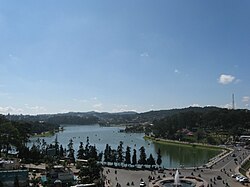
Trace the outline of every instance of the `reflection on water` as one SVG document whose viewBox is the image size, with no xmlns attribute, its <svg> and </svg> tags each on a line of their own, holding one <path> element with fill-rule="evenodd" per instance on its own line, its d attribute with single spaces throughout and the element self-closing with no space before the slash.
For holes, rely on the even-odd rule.
<svg viewBox="0 0 250 187">
<path fill-rule="evenodd" d="M 126 146 L 131 146 L 131 155 L 134 149 L 138 150 L 137 151 L 137 156 L 139 156 L 139 148 L 144 145 L 148 157 L 151 152 L 156 160 L 157 156 L 157 152 L 160 147 L 162 158 L 162 166 L 171 168 L 180 167 L 180 165 L 189 166 L 199 166 L 204 164 L 211 158 L 217 154 L 218 154 L 218 150 L 208 150 L 203 148 L 190 147 L 186 147 L 178 145 L 165 145 L 154 143 L 147 141 L 143 139 L 144 133 L 123 133 L 119 132 L 122 127 L 101 127 L 98 125 L 69 125 L 64 127 L 64 131 L 57 133 L 59 143 L 66 147 L 72 137 L 74 143 L 74 147 L 77 153 L 80 142 L 85 143 L 88 136 L 91 145 L 95 145 L 100 153 L 105 150 L 106 144 L 109 144 L 113 149 L 117 149 L 117 147 L 120 141 L 123 141 L 124 145 L 124 151 L 126 150 Z M 55 136 L 40 138 L 45 140 L 49 144 L 54 142 L 56 135 Z M 30 147 L 37 138 L 31 138 L 29 145 Z"/>
</svg>

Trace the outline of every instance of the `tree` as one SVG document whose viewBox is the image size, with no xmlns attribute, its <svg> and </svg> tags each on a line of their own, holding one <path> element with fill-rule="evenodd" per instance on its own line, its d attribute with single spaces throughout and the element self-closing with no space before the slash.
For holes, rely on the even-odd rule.
<svg viewBox="0 0 250 187">
<path fill-rule="evenodd" d="M 147 160 L 145 159 L 147 159 L 144 146 L 143 146 L 139 149 L 140 153 L 140 157 L 138 161 L 138 163 L 143 165 L 143 167 L 146 163 L 147 165 Z"/>
<path fill-rule="evenodd" d="M 147 160 L 147 164 L 151 166 L 149 167 L 152 168 L 152 165 L 155 165 L 155 160 L 152 155 L 151 153 L 149 157 Z"/>
<path fill-rule="evenodd" d="M 134 167 L 137 163 L 137 158 L 136 149 L 133 149 L 132 163 L 133 166 L 134 164 Z"/>
<path fill-rule="evenodd" d="M 124 159 L 123 154 L 123 143 L 121 140 L 119 146 L 118 144 L 117 153 L 117 161 L 119 164 L 120 166 L 121 164 L 122 163 Z"/>
<path fill-rule="evenodd" d="M 97 163 L 95 159 L 91 158 L 88 161 L 88 163 L 86 167 L 81 167 L 79 173 L 79 177 L 82 183 L 93 183 L 97 181 L 98 180 L 100 180 L 100 173 L 102 169 L 100 164 Z"/>
<path fill-rule="evenodd" d="M 69 141 L 68 148 L 67 153 L 68 151 L 68 156 L 72 163 L 73 162 L 74 163 L 75 162 L 74 151 L 73 145 L 73 141 L 71 138 Z"/>
<path fill-rule="evenodd" d="M 30 153 L 29 158 L 32 159 L 33 162 L 38 162 L 40 158 L 40 155 L 41 157 L 40 151 L 37 146 L 36 147 L 34 143 L 30 149 L 29 155 Z"/>
<path fill-rule="evenodd" d="M 10 150 L 11 146 L 14 146 L 19 147 L 21 142 L 19 136 L 20 138 L 19 132 L 12 124 L 11 122 L 7 122 L 7 123 L 0 124 L 0 135 L 1 133 L 0 139 L 0 143 L 1 147 L 3 147 L 5 151 L 6 156 L 7 155 L 9 150 Z"/>
<path fill-rule="evenodd" d="M 96 147 L 94 146 L 89 146 L 89 158 L 95 159 L 97 161 L 98 160 L 98 156 Z"/>
<path fill-rule="evenodd" d="M 65 155 L 65 153 L 62 145 L 60 145 L 59 154 L 59 155 L 62 159 Z"/>
<path fill-rule="evenodd" d="M 55 154 L 58 158 L 59 154 L 59 144 L 58 139 L 56 134 L 55 143 Z"/>
<path fill-rule="evenodd" d="M 130 163 L 131 165 L 131 155 L 130 151 L 131 153 L 131 148 L 128 146 L 127 146 L 125 154 L 125 164 L 127 164 L 127 167 Z"/>
<path fill-rule="evenodd" d="M 112 148 L 110 158 L 110 162 L 114 163 L 113 164 L 114 167 L 114 164 L 117 160 L 117 152 L 114 148 L 113 150 Z"/>
<path fill-rule="evenodd" d="M 106 147 L 104 151 L 104 162 L 106 162 L 106 164 L 111 161 L 111 147 L 107 144 L 106 143 Z"/>
<path fill-rule="evenodd" d="M 161 156 L 161 152 L 159 148 L 158 150 L 157 155 L 157 164 L 160 166 L 162 162 Z"/>
<path fill-rule="evenodd" d="M 89 143 L 89 137 L 87 137 L 86 144 L 84 151 L 84 159 L 88 160 L 90 157 Z"/>
<path fill-rule="evenodd" d="M 46 150 L 47 144 L 45 140 L 43 138 L 42 140 L 41 147 L 41 151 L 43 155 L 46 155 Z"/>
<path fill-rule="evenodd" d="M 77 158 L 79 159 L 83 159 L 84 157 L 84 153 L 83 142 L 80 142 L 79 149 L 77 153 Z"/>
</svg>

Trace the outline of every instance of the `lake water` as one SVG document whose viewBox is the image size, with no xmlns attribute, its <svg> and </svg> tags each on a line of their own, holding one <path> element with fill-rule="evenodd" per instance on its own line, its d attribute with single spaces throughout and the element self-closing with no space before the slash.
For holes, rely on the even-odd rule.
<svg viewBox="0 0 250 187">
<path fill-rule="evenodd" d="M 103 152 L 108 143 L 113 149 L 117 149 L 117 147 L 120 141 L 123 141 L 124 149 L 124 153 L 127 146 L 131 146 L 131 156 L 133 153 L 133 149 L 137 149 L 137 156 L 139 156 L 139 149 L 141 146 L 145 146 L 147 158 L 151 152 L 155 160 L 157 157 L 157 152 L 160 147 L 162 158 L 162 166 L 169 168 L 173 168 L 180 167 L 180 165 L 186 166 L 200 166 L 208 162 L 208 160 L 217 155 L 219 152 L 218 150 L 214 150 L 202 148 L 192 147 L 187 147 L 179 145 L 165 145 L 151 142 L 143 139 L 144 133 L 126 133 L 118 132 L 124 128 L 120 127 L 101 127 L 98 125 L 64 125 L 64 131 L 58 132 L 54 136 L 48 137 L 44 137 L 40 138 L 43 139 L 49 144 L 54 142 L 57 134 L 59 144 L 60 143 L 66 148 L 69 141 L 72 138 L 74 142 L 74 147 L 76 152 L 77 152 L 80 142 L 86 143 L 87 138 L 89 136 L 90 144 L 96 146 L 99 152 Z M 37 138 L 30 138 L 31 142 L 29 144 L 30 147 Z"/>
</svg>

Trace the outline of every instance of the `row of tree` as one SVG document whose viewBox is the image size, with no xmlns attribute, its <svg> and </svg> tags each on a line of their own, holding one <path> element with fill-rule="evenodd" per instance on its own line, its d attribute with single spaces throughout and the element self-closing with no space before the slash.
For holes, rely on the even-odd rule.
<svg viewBox="0 0 250 187">
<path fill-rule="evenodd" d="M 137 150 L 133 148 L 133 155 L 131 152 L 131 147 L 127 146 L 124 152 L 124 146 L 121 140 L 116 150 L 112 148 L 107 143 L 104 152 L 99 152 L 94 145 L 91 145 L 88 136 L 86 142 L 85 146 L 81 141 L 77 152 L 75 155 L 74 144 L 73 139 L 70 139 L 66 149 L 62 147 L 59 143 L 56 137 L 54 144 L 48 144 L 48 146 L 44 140 L 39 139 L 33 144 L 31 148 L 27 148 L 25 154 L 21 153 L 20 152 L 19 156 L 27 161 L 32 162 L 44 162 L 49 156 L 53 156 L 53 158 L 57 158 L 61 159 L 67 157 L 69 161 L 74 163 L 76 159 L 75 158 L 87 160 L 91 158 L 99 162 L 103 162 L 107 165 L 110 163 L 114 165 L 120 166 L 124 166 L 124 165 L 128 166 L 132 165 L 135 167 L 137 164 L 142 165 L 150 165 L 151 167 L 156 164 L 160 166 L 162 162 L 160 149 L 158 150 L 157 155 L 157 159 L 153 158 L 151 153 L 148 158 L 144 146 L 140 147 L 139 151 L 139 155 L 137 158 Z M 47 160 L 50 161 L 52 160 Z"/>
<path fill-rule="evenodd" d="M 150 165 L 150 167 L 151 167 L 157 163 L 160 166 L 162 162 L 160 148 L 157 153 L 157 157 L 156 162 L 152 155 L 151 153 L 147 159 L 147 157 L 146 152 L 144 146 L 140 147 L 139 151 L 140 153 L 138 161 L 137 158 L 137 150 L 135 149 L 133 149 L 133 154 L 131 157 L 131 147 L 129 146 L 126 147 L 126 151 L 124 153 L 123 148 L 123 143 L 121 140 L 117 148 L 118 149 L 112 149 L 107 143 L 104 152 L 104 160 L 103 160 L 107 165 L 109 162 L 113 164 L 113 166 L 116 162 L 118 166 L 122 166 L 120 165 L 125 164 L 128 166 L 133 165 L 134 167 L 138 164 L 143 165 Z"/>
</svg>

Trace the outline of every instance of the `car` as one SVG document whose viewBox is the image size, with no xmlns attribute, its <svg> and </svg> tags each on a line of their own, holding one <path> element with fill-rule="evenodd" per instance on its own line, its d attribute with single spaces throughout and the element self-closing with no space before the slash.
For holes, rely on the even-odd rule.
<svg viewBox="0 0 250 187">
<path fill-rule="evenodd" d="M 221 176 L 217 176 L 217 180 L 222 180 L 222 177 Z"/>
<path fill-rule="evenodd" d="M 249 182 L 248 178 L 243 178 L 239 180 L 239 182 L 244 183 L 245 183 Z"/>
<path fill-rule="evenodd" d="M 235 178 L 240 175 L 238 174 L 232 174 L 231 177 L 233 178 Z"/>
<path fill-rule="evenodd" d="M 236 181 L 240 181 L 241 179 L 246 178 L 240 175 L 236 177 Z"/>
<path fill-rule="evenodd" d="M 145 187 L 146 186 L 145 182 L 141 182 L 140 185 L 140 187 Z"/>
<path fill-rule="evenodd" d="M 164 169 L 163 168 L 159 168 L 158 171 L 158 173 L 164 173 Z"/>
</svg>

